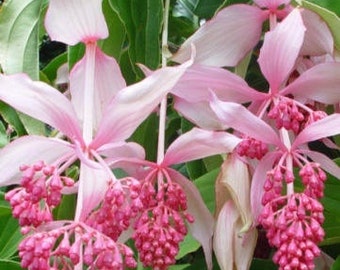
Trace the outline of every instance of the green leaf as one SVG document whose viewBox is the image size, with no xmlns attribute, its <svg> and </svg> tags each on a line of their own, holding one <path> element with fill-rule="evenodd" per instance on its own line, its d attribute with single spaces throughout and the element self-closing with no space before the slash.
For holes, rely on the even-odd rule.
<svg viewBox="0 0 340 270">
<path fill-rule="evenodd" d="M 74 215 L 76 207 L 76 195 L 72 194 L 70 195 L 64 195 L 60 204 L 54 211 L 54 213 L 55 219 L 60 220 L 70 220 L 74 219 Z"/>
<path fill-rule="evenodd" d="M 277 268 L 277 267 L 272 261 L 272 260 L 257 259 L 253 259 L 250 269 L 251 270 L 263 269 L 268 270 L 276 270 Z"/>
<path fill-rule="evenodd" d="M 4 147 L 9 141 L 8 135 L 7 135 L 5 126 L 4 125 L 1 121 L 0 124 L 0 148 Z"/>
<path fill-rule="evenodd" d="M 20 232 L 20 228 L 16 219 L 15 219 L 9 214 L 10 215 L 1 216 L 0 219 L 1 228 L 0 231 L 0 258 L 3 259 L 8 259 L 12 257 L 17 251 L 17 247 L 21 240 L 22 240 L 22 236 Z M 0 269 L 2 269 L 1 266 Z"/>
<path fill-rule="evenodd" d="M 193 160 L 195 161 L 187 162 L 186 165 L 188 174 L 190 179 L 195 179 L 201 176 L 207 172 L 205 168 L 204 162 L 201 160 Z"/>
<path fill-rule="evenodd" d="M 84 44 L 80 43 L 74 46 L 68 46 L 68 60 L 69 70 L 71 70 L 76 63 L 82 58 L 85 52 L 85 48 Z"/>
<path fill-rule="evenodd" d="M 197 16 L 200 18 L 210 19 L 216 12 L 219 8 L 225 4 L 226 0 L 178 0 L 175 9 L 174 13 L 175 11 L 176 16 L 182 16 L 186 17 L 190 19 L 193 15 Z"/>
<path fill-rule="evenodd" d="M 304 0 L 302 0 L 302 5 L 303 7 L 312 11 L 318 14 L 327 24 L 331 31 L 333 35 L 334 40 L 336 49 L 340 51 L 340 31 L 339 33 L 340 25 L 340 18 L 334 13 L 333 12 L 315 4 Z M 339 4 L 339 1 L 331 1 L 334 2 L 338 2 Z M 320 0 L 316 2 L 320 3 Z"/>
<path fill-rule="evenodd" d="M 331 11 L 336 13 L 339 17 L 340 15 L 340 1 L 328 0 L 321 0 L 323 1 L 317 0 L 308 0 L 308 2 L 311 2 L 320 6 Z"/>
<path fill-rule="evenodd" d="M 11 260 L 4 260 L 0 259 L 0 269 L 13 270 L 22 270 L 22 269 L 19 262 L 18 262 Z"/>
<path fill-rule="evenodd" d="M 169 267 L 169 270 L 183 270 L 188 268 L 186 267 L 190 267 L 190 264 L 181 264 L 179 265 L 173 265 Z"/>
<path fill-rule="evenodd" d="M 57 72 L 60 66 L 67 62 L 67 52 L 63 53 L 54 58 L 42 71 L 47 77 L 50 82 L 54 82 L 57 76 Z"/>
<path fill-rule="evenodd" d="M 8 105 L 0 101 L 0 113 L 4 120 L 14 129 L 18 136 L 22 136 L 26 134 L 27 134 L 26 130 L 16 111 Z"/>
<path fill-rule="evenodd" d="M 129 1 L 123 0 L 109 0 L 109 3 L 119 16 L 125 27 L 128 38 L 129 46 L 128 50 L 131 61 L 133 64 L 137 63 L 142 63 L 152 69 L 156 69 L 159 65 L 161 52 L 160 39 L 160 33 L 162 28 L 163 14 L 163 1 L 159 0 L 133 0 Z M 133 65 L 134 71 L 140 73 L 138 69 Z"/>
<path fill-rule="evenodd" d="M 179 252 L 176 257 L 177 261 L 178 260 L 182 258 L 186 255 L 193 252 L 197 251 L 201 245 L 200 244 L 191 234 L 187 234 L 183 241 L 180 244 L 180 248 Z"/>
<path fill-rule="evenodd" d="M 45 128 L 45 124 L 25 114 L 23 114 L 19 112 L 18 115 L 26 130 L 27 130 L 28 134 L 45 135 L 46 130 Z"/>
<path fill-rule="evenodd" d="M 33 80 L 37 80 L 39 77 L 39 59 L 38 55 L 39 23 L 40 14 L 41 10 L 42 0 L 8 0 L 3 3 L 0 13 L 0 62 L 5 73 L 9 74 L 21 72 L 27 73 Z"/>
<path fill-rule="evenodd" d="M 146 159 L 152 161 L 156 161 L 157 154 L 158 128 L 158 118 L 156 114 L 152 114 L 141 124 L 133 134 L 129 140 L 138 143 L 144 147 L 146 154 Z"/>
<path fill-rule="evenodd" d="M 338 256 L 331 268 L 331 270 L 340 270 L 340 256 Z"/>
<path fill-rule="evenodd" d="M 219 168 L 216 169 L 211 171 L 200 177 L 194 181 L 194 183 L 197 187 L 205 203 L 209 210 L 213 213 L 215 209 L 215 181 L 219 173 Z"/>
<path fill-rule="evenodd" d="M 124 25 L 120 19 L 116 11 L 112 7 L 109 2 L 109 0 L 103 0 L 103 10 L 106 20 L 109 31 L 109 37 L 104 40 L 98 41 L 98 44 L 105 53 L 113 57 L 119 62 L 120 59 L 123 52 L 124 42 L 126 39 L 126 33 Z"/>
</svg>

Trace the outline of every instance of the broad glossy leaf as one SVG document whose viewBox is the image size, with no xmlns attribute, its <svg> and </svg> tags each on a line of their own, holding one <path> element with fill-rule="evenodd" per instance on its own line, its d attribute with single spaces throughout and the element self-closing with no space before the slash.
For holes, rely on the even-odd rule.
<svg viewBox="0 0 340 270">
<path fill-rule="evenodd" d="M 21 241 L 22 237 L 19 226 L 17 220 L 12 217 L 11 209 L 9 203 L 4 200 L 4 193 L 0 191 L 0 225 L 1 223 L 0 230 L 0 261 L 3 259 L 9 259 L 17 250 L 17 244 Z M 2 268 L 0 263 L 0 269 L 8 269 L 6 268 Z"/>
<path fill-rule="evenodd" d="M 323 1 L 317 0 L 308 0 L 308 2 L 311 2 L 320 6 L 324 7 L 324 8 L 334 12 L 339 16 L 340 16 L 340 3 L 339 1 L 329 0 L 321 0 Z"/>
<path fill-rule="evenodd" d="M 6 74 L 11 74 L 21 72 L 26 72 L 33 79 L 39 79 L 38 45 L 39 29 L 39 22 L 41 7 L 43 0 L 9 0 L 5 1 L 0 12 L 0 61 L 2 68 Z"/>
<path fill-rule="evenodd" d="M 159 0 L 134 0 L 130 1 L 122 0 L 109 0 L 110 5 L 115 9 L 122 22 L 124 23 L 128 38 L 129 46 L 128 50 L 132 63 L 142 63 L 152 69 L 158 68 L 160 61 L 160 35 L 163 18 L 163 1 Z M 134 70 L 135 66 L 133 66 Z"/>
<path fill-rule="evenodd" d="M 74 46 L 69 46 L 68 49 L 68 60 L 69 70 L 71 70 L 76 63 L 82 58 L 85 52 L 85 46 L 81 43 L 78 44 Z"/>
<path fill-rule="evenodd" d="M 155 161 L 156 160 L 157 150 L 157 142 L 158 134 L 157 130 L 158 126 L 158 118 L 156 114 L 152 114 L 140 125 L 129 140 L 129 141 L 133 141 L 140 144 L 144 147 L 146 154 L 146 159 L 151 161 Z"/>
<path fill-rule="evenodd" d="M 22 270 L 22 269 L 19 262 L 12 260 L 0 259 L 0 269 L 13 270 Z"/>
<path fill-rule="evenodd" d="M 255 259 L 252 262 L 250 269 L 251 270 L 265 269 L 266 270 L 276 270 L 277 268 L 277 266 L 271 261 L 273 260 Z"/>
<path fill-rule="evenodd" d="M 0 102 L 0 113 L 3 118 L 14 130 L 17 134 L 19 136 L 21 136 L 27 134 L 26 130 L 16 111 L 8 105 L 2 102 Z"/>
<path fill-rule="evenodd" d="M 0 148 L 1 148 L 6 145 L 9 141 L 9 137 L 6 133 L 6 129 L 3 123 L 1 121 L 0 123 Z"/>
<path fill-rule="evenodd" d="M 176 259 L 178 260 L 182 258 L 186 255 L 193 252 L 197 251 L 200 246 L 201 246 L 199 242 L 189 234 L 187 234 L 183 241 L 180 244 L 180 249 L 178 255 L 177 253 Z"/>
<path fill-rule="evenodd" d="M 331 270 L 339 270 L 340 268 L 340 254 L 336 259 L 333 265 L 332 266 Z"/>
<path fill-rule="evenodd" d="M 334 39 L 335 46 L 339 51 L 340 49 L 340 34 L 339 30 L 340 26 L 340 19 L 336 14 L 331 11 L 324 8 L 308 1 L 303 0 L 301 5 L 305 8 L 315 12 L 315 13 L 319 14 L 329 27 L 333 35 Z M 340 5 L 340 1 L 330 1 L 339 5 Z M 315 1 L 319 3 L 324 1 Z"/>
<path fill-rule="evenodd" d="M 59 67 L 63 64 L 67 62 L 67 53 L 62 53 L 56 57 L 42 70 L 43 74 L 45 74 L 50 82 L 52 82 L 56 79 L 57 75 L 57 71 Z"/>
<path fill-rule="evenodd" d="M 1 227 L 0 234 L 0 258 L 3 259 L 7 259 L 13 256 L 17 251 L 17 247 L 22 238 L 22 236 L 20 232 L 20 228 L 16 219 L 14 219 L 10 214 L 8 215 L 0 216 L 0 222 L 2 229 Z M 2 268 L 0 267 L 0 269 L 4 269 Z"/>
<path fill-rule="evenodd" d="M 109 31 L 109 37 L 105 39 L 98 42 L 98 44 L 105 53 L 113 57 L 119 62 L 123 49 L 125 38 L 126 40 L 126 33 L 124 25 L 121 21 L 116 11 L 112 7 L 109 3 L 109 0 L 103 0 L 103 11 Z"/>
<path fill-rule="evenodd" d="M 203 18 L 207 19 L 211 18 L 222 5 L 228 1 L 222 0 L 178 0 L 177 3 L 176 8 L 176 12 L 177 16 L 183 16 L 188 17 L 191 15 L 195 15 L 201 18 Z"/>
<path fill-rule="evenodd" d="M 210 211 L 213 213 L 215 209 L 215 181 L 217 177 L 219 172 L 219 168 L 216 169 L 211 171 L 196 179 L 194 182 L 202 196 L 203 200 Z"/>
</svg>

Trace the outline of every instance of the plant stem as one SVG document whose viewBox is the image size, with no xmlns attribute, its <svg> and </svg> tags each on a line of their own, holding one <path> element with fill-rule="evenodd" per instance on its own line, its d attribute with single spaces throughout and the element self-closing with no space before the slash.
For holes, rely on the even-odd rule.
<svg viewBox="0 0 340 270">
<path fill-rule="evenodd" d="M 94 85 L 95 59 L 96 45 L 95 43 L 86 45 L 86 53 L 85 58 L 86 56 L 85 78 L 84 87 L 85 85 L 84 93 L 84 97 L 83 120 L 83 136 L 84 140 L 87 145 L 92 141 L 93 137 L 93 124 L 94 118 L 93 120 L 94 108 Z"/>
<path fill-rule="evenodd" d="M 161 163 L 164 157 L 165 145 L 165 126 L 166 122 L 167 104 L 167 96 L 165 96 L 161 102 L 160 106 L 159 117 L 159 128 L 158 139 L 157 160 L 157 164 Z M 166 67 L 167 63 L 167 55 L 166 57 L 168 38 L 168 28 L 169 12 L 170 0 L 165 0 L 164 11 L 164 16 L 162 36 L 162 68 Z"/>
</svg>

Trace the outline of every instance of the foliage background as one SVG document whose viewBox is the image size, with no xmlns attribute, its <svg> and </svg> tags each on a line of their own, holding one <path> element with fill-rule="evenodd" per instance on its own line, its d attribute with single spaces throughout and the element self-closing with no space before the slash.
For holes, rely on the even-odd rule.
<svg viewBox="0 0 340 270">
<path fill-rule="evenodd" d="M 3 72 L 9 74 L 20 72 L 27 72 L 33 80 L 42 80 L 54 86 L 58 68 L 66 62 L 70 69 L 82 56 L 84 52 L 82 45 L 70 47 L 51 41 L 47 35 L 43 26 L 44 16 L 49 0 L 8 0 L 0 2 L 0 63 Z M 100 41 L 100 45 L 104 52 L 116 58 L 120 65 L 124 76 L 130 85 L 143 77 L 136 63 L 141 63 L 154 70 L 160 66 L 161 48 L 160 40 L 163 18 L 163 0 L 103 0 L 103 8 L 110 34 L 107 39 Z M 168 50 L 175 51 L 184 40 L 195 31 L 204 20 L 209 20 L 220 8 L 237 3 L 247 3 L 251 1 L 237 0 L 171 0 Z M 325 239 L 321 244 L 324 251 L 336 260 L 331 269 L 340 269 L 340 187 L 338 179 L 328 178 L 323 202 L 326 219 L 324 226 L 326 233 Z M 4 199 L 5 188 L 0 188 L 0 269 L 16 270 L 21 268 L 18 260 L 17 247 L 21 237 L 17 221 L 11 217 L 10 207 Z M 214 182 L 223 158 L 217 156 L 181 165 L 177 169 L 192 179 L 199 189 L 209 209 L 214 212 Z M 14 138 L 28 134 L 45 134 L 50 131 L 41 123 L 18 113 L 4 103 L 0 103 L 0 148 Z M 328 23 L 334 35 L 336 48 L 340 49 L 340 9 L 340 1 L 328 0 L 312 0 L 301 3 L 306 7 L 318 12 Z M 177 265 L 171 267 L 172 270 L 189 269 L 205 269 L 204 257 L 199 244 L 189 235 L 182 244 Z M 154 113 L 140 126 L 131 139 L 144 146 L 149 160 L 156 160 L 158 118 Z M 190 123 L 182 118 L 172 109 L 170 101 L 166 134 L 166 144 L 169 145 L 179 133 L 188 130 L 192 127 Z M 276 269 L 270 259 L 271 251 L 261 234 L 251 269 Z M 255 64 L 251 61 L 245 76 L 248 83 L 257 88 L 266 84 L 259 73 Z M 69 216 L 75 200 L 71 196 L 54 212 L 56 216 L 65 218 Z M 335 158 L 339 156 L 339 152 L 327 152 L 330 157 Z M 219 269 L 215 260 L 214 269 Z M 78 173 L 74 169 L 69 175 Z"/>
</svg>

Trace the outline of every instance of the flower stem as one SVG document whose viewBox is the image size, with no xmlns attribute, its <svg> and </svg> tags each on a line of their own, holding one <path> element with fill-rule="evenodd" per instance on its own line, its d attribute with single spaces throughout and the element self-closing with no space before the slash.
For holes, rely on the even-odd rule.
<svg viewBox="0 0 340 270">
<path fill-rule="evenodd" d="M 158 139 L 157 160 L 157 164 L 161 163 L 164 157 L 165 147 L 165 126 L 166 122 L 167 104 L 167 96 L 165 96 L 161 102 L 159 116 L 159 128 Z M 166 67 L 167 63 L 167 58 L 166 51 L 167 53 L 168 33 L 168 28 L 169 12 L 170 0 L 165 0 L 164 11 L 164 18 L 162 36 L 162 68 Z"/>
<path fill-rule="evenodd" d="M 96 43 L 90 43 L 86 45 L 86 53 L 85 58 L 86 56 L 85 79 L 84 95 L 83 122 L 83 136 L 84 140 L 87 145 L 92 141 L 93 137 L 93 121 L 94 121 L 93 117 L 94 111 L 93 113 L 94 105 L 94 91 L 95 63 L 95 59 Z"/>
</svg>

